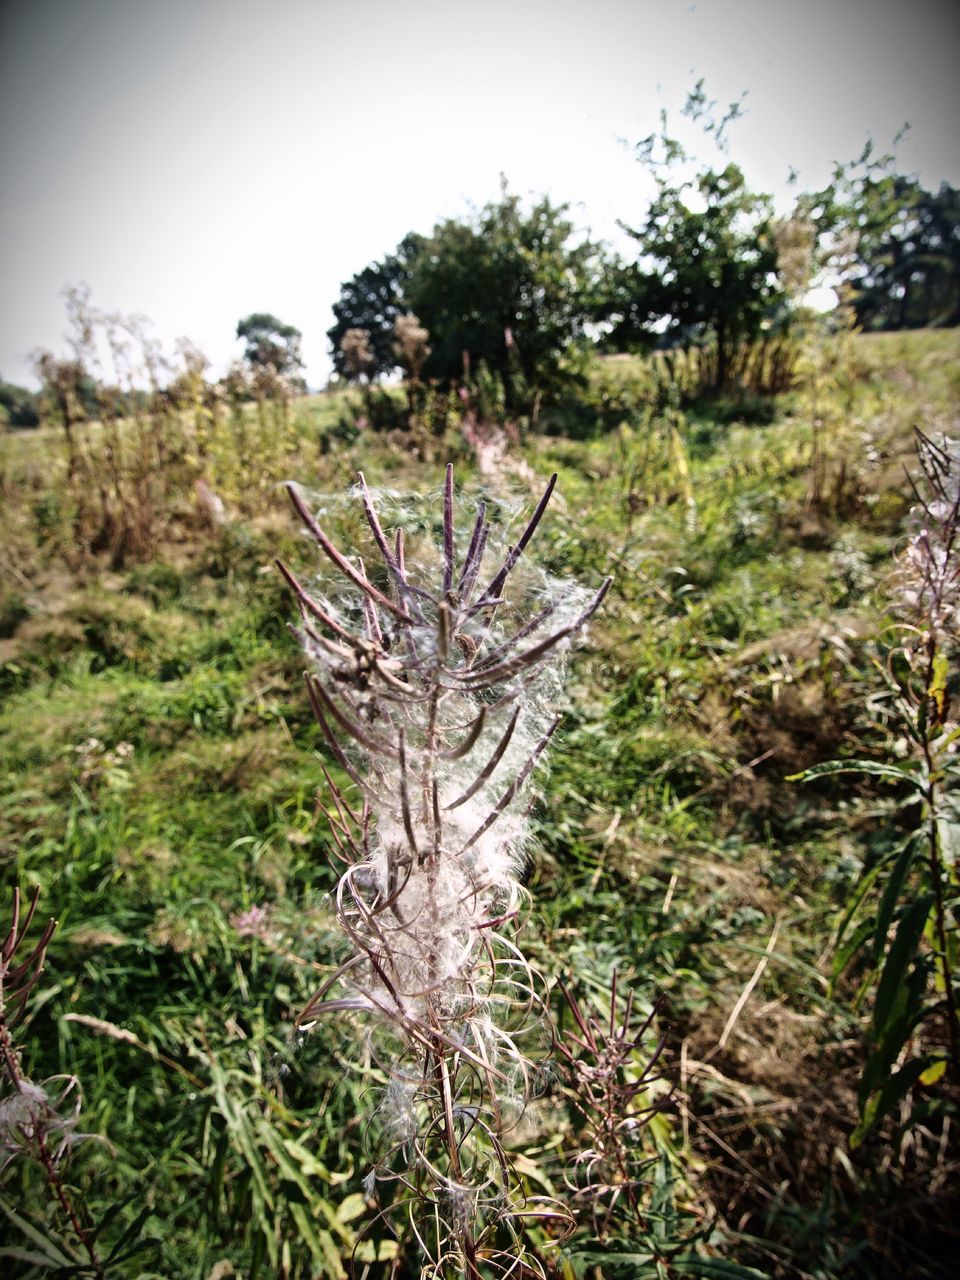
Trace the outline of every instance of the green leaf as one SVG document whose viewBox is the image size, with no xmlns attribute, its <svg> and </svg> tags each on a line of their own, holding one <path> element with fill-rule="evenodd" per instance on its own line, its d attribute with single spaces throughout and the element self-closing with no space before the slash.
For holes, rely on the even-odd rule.
<svg viewBox="0 0 960 1280">
<path fill-rule="evenodd" d="M 336 1217 L 339 1222 L 346 1224 L 350 1223 L 369 1212 L 367 1200 L 361 1193 L 355 1192 L 345 1197 L 336 1210 Z"/>
<path fill-rule="evenodd" d="M 0 1259 L 8 1259 L 40 1267 L 49 1270 L 57 1264 L 51 1262 L 49 1256 L 33 1252 L 27 1249 L 12 1246 L 0 1248 Z"/>
<path fill-rule="evenodd" d="M 683 1272 L 692 1277 L 702 1277 L 706 1278 L 719 1277 L 723 1280 L 770 1280 L 766 1274 L 753 1268 L 720 1258 L 708 1258 L 689 1254 L 677 1256 L 671 1259 L 671 1267 L 675 1269 L 683 1268 Z"/>
<path fill-rule="evenodd" d="M 0 1198 L 0 1209 L 15 1227 L 42 1252 L 47 1259 L 46 1265 L 56 1267 L 71 1267 L 79 1262 L 78 1256 L 62 1251 L 70 1248 L 62 1239 L 55 1243 L 39 1230 L 27 1219 L 21 1216 L 4 1198 Z"/>
<path fill-rule="evenodd" d="M 759 945 L 741 942 L 731 937 L 726 944 L 731 948 L 735 947 L 749 954 L 767 958 L 769 962 L 774 961 L 813 980 L 820 987 L 827 988 L 828 984 L 819 970 L 815 967 L 787 953 L 778 950 L 770 951 Z M 694 977 L 700 977 L 694 971 L 690 971 Z"/>
<path fill-rule="evenodd" d="M 397 1242 L 393 1240 L 378 1240 L 364 1239 L 358 1243 L 353 1255 L 356 1261 L 368 1263 L 393 1261 L 397 1256 L 399 1251 Z"/>
<path fill-rule="evenodd" d="M 327 1267 L 325 1274 L 336 1280 L 346 1280 L 346 1273 L 331 1232 L 325 1229 L 317 1230 L 306 1207 L 301 1204 L 291 1203 L 289 1207 L 291 1215 L 296 1223 L 300 1236 L 307 1245 L 315 1261 L 319 1263 L 326 1263 Z"/>
<path fill-rule="evenodd" d="M 935 656 L 932 666 L 931 679 L 927 692 L 928 698 L 937 708 L 939 720 L 943 720 L 945 709 L 945 697 L 949 667 L 947 655 L 939 651 Z"/>
<path fill-rule="evenodd" d="M 945 1074 L 949 1061 L 945 1058 L 939 1058 L 923 1071 L 919 1078 L 919 1082 L 925 1086 L 931 1086 L 939 1082 Z"/>
<path fill-rule="evenodd" d="M 890 1111 L 922 1078 L 925 1072 L 930 1066 L 930 1058 L 924 1058 L 907 1064 L 887 1080 L 881 1089 L 870 1097 L 861 1112 L 861 1121 L 850 1136 L 850 1147 L 856 1149 L 880 1119 Z"/>
<path fill-rule="evenodd" d="M 849 773 L 878 776 L 900 783 L 908 782 L 915 786 L 919 785 L 918 780 L 907 766 L 897 766 L 882 762 L 869 760 L 851 761 L 836 760 L 822 763 L 796 774 L 787 776 L 786 781 L 799 781 L 806 782 L 820 778 Z"/>
<path fill-rule="evenodd" d="M 268 1120 L 263 1119 L 257 1124 L 256 1135 L 259 1146 L 271 1154 L 283 1178 L 297 1186 L 306 1198 L 310 1197 L 311 1189 L 300 1169 L 291 1157 L 287 1149 L 287 1145 Z"/>
<path fill-rule="evenodd" d="M 836 953 L 833 966 L 833 977 L 834 983 L 844 971 L 852 959 L 861 948 L 874 931 L 874 923 L 872 919 L 867 919 L 861 923 L 847 941 Z"/>
<path fill-rule="evenodd" d="M 839 948 L 848 927 L 869 891 L 886 864 L 889 860 L 889 856 L 880 861 L 862 876 L 841 917 L 836 927 L 835 938 L 835 945 Z"/>
<path fill-rule="evenodd" d="M 123 1231 L 105 1262 L 110 1263 L 116 1263 L 129 1258 L 152 1247 L 156 1242 L 151 1238 L 141 1236 L 142 1229 L 153 1211 L 150 1206 L 146 1206 L 138 1213 L 134 1219 Z"/>
<path fill-rule="evenodd" d="M 914 861 L 920 844 L 921 837 L 918 833 L 907 840 L 891 871 L 885 887 L 878 914 L 873 943 L 873 952 L 875 960 L 879 960 L 886 944 L 888 930 L 905 883 Z"/>
<path fill-rule="evenodd" d="M 654 1260 L 656 1255 L 652 1252 L 617 1253 L 605 1250 L 578 1250 L 568 1255 L 579 1276 L 584 1276 L 588 1267 L 600 1265 L 604 1268 L 604 1273 L 611 1276 L 624 1275 L 656 1274 L 649 1271 L 640 1273 L 635 1270 L 628 1272 L 622 1270 L 627 1267 L 636 1268 L 642 1267 L 646 1269 Z"/>
<path fill-rule="evenodd" d="M 951 869 L 960 866 L 960 823 L 950 821 L 940 817 L 937 821 L 937 834 L 941 856 L 944 866 Z"/>
<path fill-rule="evenodd" d="M 875 1000 L 873 1020 L 874 1033 L 878 1042 L 882 1037 L 885 1029 L 900 1013 L 908 995 L 907 984 L 908 965 L 915 955 L 934 901 L 933 894 L 926 894 L 911 905 L 901 917 L 894 940 L 884 962 Z"/>
<path fill-rule="evenodd" d="M 927 965 L 918 961 L 904 980 L 893 1009 L 880 1033 L 870 1054 L 858 1090 L 858 1098 L 861 1109 L 865 1108 L 870 1095 L 883 1085 L 908 1041 L 915 1027 L 924 1015 L 924 996 L 927 980 Z"/>
</svg>

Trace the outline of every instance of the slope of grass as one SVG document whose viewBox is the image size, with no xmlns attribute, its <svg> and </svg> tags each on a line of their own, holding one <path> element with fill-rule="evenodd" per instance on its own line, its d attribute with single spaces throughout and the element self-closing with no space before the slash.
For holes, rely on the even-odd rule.
<svg viewBox="0 0 960 1280">
<path fill-rule="evenodd" d="M 681 422 L 655 416 L 583 441 L 532 436 L 484 476 L 460 438 L 422 442 L 340 429 L 341 408 L 320 397 L 300 406 L 286 473 L 314 489 L 339 494 L 360 465 L 373 485 L 428 494 L 422 533 L 436 525 L 442 464 L 454 457 L 460 486 L 520 508 L 555 469 L 559 495 L 538 539 L 543 566 L 591 585 L 610 572 L 615 585 L 585 647 L 572 658 L 564 728 L 545 782 L 529 876 L 535 911 L 526 946 L 548 978 L 571 977 L 600 1009 L 614 969 L 648 1003 L 659 993 L 675 1101 L 643 1140 L 673 1168 L 681 1231 L 714 1221 L 718 1232 L 706 1249 L 773 1275 L 875 1276 L 912 1260 L 915 1275 L 945 1275 L 949 1142 L 891 1157 L 892 1128 L 851 1157 L 861 1026 L 847 993 L 829 988 L 831 929 L 856 873 L 886 835 L 851 794 L 803 791 L 784 779 L 812 763 L 856 750 L 893 556 L 902 535 L 912 425 L 955 422 L 957 333 L 862 338 L 829 453 L 829 484 L 819 504 L 809 503 L 810 426 L 802 396 L 784 396 L 766 424 L 718 420 L 696 407 Z M 147 564 L 66 563 L 47 524 L 54 497 L 41 476 L 52 438 L 7 441 L 4 474 L 27 482 L 5 518 L 17 559 L 0 653 L 0 847 L 5 881 L 43 887 L 43 908 L 62 922 L 21 1041 L 34 1078 L 75 1071 L 85 1090 L 82 1128 L 110 1139 L 78 1145 L 69 1170 L 97 1217 L 108 1202 L 123 1206 L 105 1234 L 115 1238 L 146 1195 L 150 1249 L 116 1275 L 341 1275 L 369 1214 L 359 1193 L 378 1079 L 342 1071 L 359 1051 L 346 1021 L 298 1042 L 290 1022 L 338 956 L 327 895 L 334 881 L 321 805 L 322 759 L 301 683 L 302 658 L 285 625 L 294 612 L 271 561 L 280 553 L 308 579 L 321 572 L 272 479 L 251 494 L 226 490 L 227 521 L 211 528 L 196 519 L 188 492 Z M 578 1138 L 561 1106 L 525 1139 L 531 1189 L 560 1182 Z M 58 1220 L 35 1171 L 16 1163 L 4 1174 L 8 1196 L 48 1225 Z M 362 530 L 353 505 L 330 499 L 324 519 L 340 545 L 355 546 Z"/>
</svg>

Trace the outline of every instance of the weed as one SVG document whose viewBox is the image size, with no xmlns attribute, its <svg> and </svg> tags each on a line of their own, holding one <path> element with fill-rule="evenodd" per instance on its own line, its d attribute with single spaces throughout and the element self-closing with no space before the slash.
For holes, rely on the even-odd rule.
<svg viewBox="0 0 960 1280">
<path fill-rule="evenodd" d="M 483 568 L 492 529 L 481 503 L 467 544 L 457 551 L 452 467 L 447 466 L 441 544 L 434 585 L 426 586 L 427 545 L 409 557 L 402 532 L 388 542 L 361 474 L 359 496 L 383 566 L 375 576 L 337 550 L 295 488 L 290 495 L 305 527 L 351 588 L 354 599 L 319 602 L 281 565 L 300 607 L 300 639 L 321 674 L 306 683 L 327 746 L 352 785 L 349 791 L 328 776 L 333 812 L 327 815 L 344 870 L 336 892 L 337 915 L 352 952 L 299 1016 L 305 1029 L 326 1013 L 345 1011 L 365 1018 L 367 1051 L 387 1078 L 380 1124 L 389 1143 L 365 1182 L 370 1198 L 389 1188 L 383 1211 L 419 1244 L 434 1274 L 479 1276 L 490 1267 L 509 1275 L 523 1255 L 518 1228 L 526 1216 L 562 1217 L 562 1210 L 525 1203 L 503 1142 L 509 1111 L 522 1110 L 532 1065 L 524 1048 L 542 1007 L 534 975 L 513 937 L 522 897 L 518 877 L 528 833 L 516 800 L 558 726 L 549 706 L 556 691 L 555 658 L 598 608 L 610 581 L 589 601 L 575 588 L 528 581 L 523 603 L 502 598 L 551 496 L 552 480 L 525 528 L 491 576 Z M 360 758 L 355 765 L 338 742 L 343 735 Z"/>
</svg>

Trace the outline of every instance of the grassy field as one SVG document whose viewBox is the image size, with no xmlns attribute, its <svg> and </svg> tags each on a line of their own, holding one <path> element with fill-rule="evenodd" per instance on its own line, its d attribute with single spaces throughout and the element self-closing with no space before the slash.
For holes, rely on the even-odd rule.
<svg viewBox="0 0 960 1280">
<path fill-rule="evenodd" d="M 594 588 L 607 573 L 615 585 L 569 668 L 562 730 L 544 778 L 527 881 L 533 902 L 524 945 L 550 985 L 572 983 L 587 1006 L 608 1013 L 611 973 L 655 1014 L 673 1094 L 637 1140 L 648 1159 L 650 1248 L 626 1237 L 595 1257 L 585 1228 L 549 1257 L 559 1276 L 721 1276 L 749 1268 L 771 1277 L 947 1276 L 955 1248 L 957 1147 L 947 1084 L 927 1091 L 948 1109 L 907 1128 L 895 1112 L 852 1151 L 867 1009 L 856 1004 L 857 975 L 833 982 L 834 926 L 853 886 L 903 826 L 880 783 L 786 781 L 819 761 L 889 751 L 889 735 L 874 713 L 895 555 L 903 542 L 915 427 L 957 435 L 959 334 L 953 331 L 860 337 L 842 372 L 761 406 L 711 402 L 655 412 L 629 403 L 630 366 L 620 362 L 596 376 L 627 384 L 621 424 L 587 439 L 529 433 L 482 468 L 464 437 L 355 430 L 343 396 L 294 403 L 282 444 L 257 436 L 244 463 L 228 445 L 178 462 L 185 478 L 154 519 L 149 554 L 123 560 L 72 550 L 61 438 L 54 431 L 8 433 L 2 444 L 4 600 L 0 604 L 0 863 L 6 885 L 41 886 L 41 911 L 60 920 L 45 972 L 18 1037 L 32 1079 L 75 1072 L 84 1090 L 78 1142 L 66 1172 L 109 1253 L 129 1223 L 146 1247 L 106 1273 L 205 1280 L 232 1275 L 341 1276 L 358 1241 L 358 1274 L 390 1275 L 390 1233 L 364 1233 L 371 1213 L 362 1193 L 381 1082 L 369 1064 L 361 1069 L 348 1015 L 301 1039 L 292 1019 L 342 954 L 331 911 L 322 745 L 304 690 L 292 599 L 273 563 L 279 555 L 308 581 L 325 572 L 290 511 L 279 481 L 290 478 L 325 496 L 325 525 L 344 548 L 366 546 L 357 505 L 344 496 L 358 468 L 376 489 L 420 494 L 419 535 L 437 532 L 443 466 L 452 459 L 463 505 L 484 494 L 506 522 L 530 507 L 552 471 L 560 477 L 535 553 L 544 570 Z M 561 1088 L 547 1086 L 517 1134 L 515 1156 L 532 1194 L 557 1191 L 583 1137 Z M 31 1229 L 17 1275 L 56 1269 L 35 1259 L 70 1244 L 70 1231 L 35 1165 L 21 1159 L 2 1174 L 10 1245 Z M 191 481 L 202 473 L 225 504 L 213 519 Z M 820 421 L 821 472 L 811 501 L 813 419 Z"/>
</svg>

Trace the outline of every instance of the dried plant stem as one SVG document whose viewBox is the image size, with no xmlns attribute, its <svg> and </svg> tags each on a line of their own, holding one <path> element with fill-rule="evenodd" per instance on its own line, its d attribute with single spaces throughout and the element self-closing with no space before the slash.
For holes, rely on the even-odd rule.
<svg viewBox="0 0 960 1280">
<path fill-rule="evenodd" d="M 773 953 L 782 923 L 782 913 L 777 916 L 773 930 L 764 952 L 746 986 L 737 1001 L 727 1021 L 717 1045 L 718 1050 L 724 1047 L 738 1019 L 750 996 L 767 966 L 770 957 Z"/>
<path fill-rule="evenodd" d="M 459 1149 L 456 1134 L 452 1092 L 447 1058 L 449 1053 L 442 1044 L 438 1044 L 435 1050 L 437 1065 L 437 1073 L 441 1091 L 443 1110 L 444 1136 L 450 1165 L 454 1178 L 459 1182 L 462 1178 L 462 1172 Z M 461 1232 L 461 1241 L 468 1280 L 479 1280 L 476 1247 L 470 1226 L 463 1226 Z"/>
<path fill-rule="evenodd" d="M 326 1013 L 348 1009 L 365 1017 L 365 1034 L 386 1080 L 383 1125 L 392 1140 L 370 1176 L 395 1188 L 383 1214 L 404 1214 L 412 1236 L 427 1253 L 430 1276 L 479 1277 L 526 1267 L 524 1251 L 500 1252 L 492 1241 L 525 1210 L 523 1186 L 514 1174 L 502 1142 L 504 1107 L 496 1092 L 505 1086 L 514 1110 L 523 1107 L 530 1070 L 521 1041 L 542 1010 L 536 976 L 510 935 L 522 895 L 519 877 L 527 836 L 526 803 L 518 800 L 559 723 L 551 667 L 603 600 L 609 580 L 588 601 L 569 581 L 555 586 L 556 599 L 543 608 L 542 577 L 527 569 L 529 599 L 509 602 L 503 594 L 524 553 L 543 516 L 556 480 L 552 478 L 527 522 L 486 579 L 482 565 L 492 528 L 482 504 L 458 554 L 452 467 L 448 467 L 442 491 L 442 525 L 432 581 L 422 581 L 399 533 L 388 539 L 364 477 L 359 477 L 359 500 L 384 572 L 374 585 L 361 558 L 340 552 L 300 493 L 291 490 L 292 504 L 305 529 L 341 577 L 334 596 L 317 599 L 285 568 L 302 619 L 298 634 L 316 666 L 306 685 L 323 738 L 347 784 L 327 775 L 332 797 L 331 836 L 344 869 L 336 893 L 338 919 L 352 951 L 299 1017 L 304 1028 Z"/>
<path fill-rule="evenodd" d="M 33 891 L 25 919 L 21 921 L 19 888 L 15 888 L 11 925 L 0 947 L 0 1050 L 5 1075 L 16 1093 L 28 1098 L 28 1089 L 34 1089 L 24 1075 L 19 1051 L 12 1038 L 11 1029 L 23 1014 L 27 1000 L 42 971 L 47 948 L 57 926 L 53 919 L 48 922 L 37 941 L 26 956 L 18 959 L 17 953 L 21 949 L 33 919 L 39 897 L 39 888 Z M 38 1090 L 39 1100 L 33 1098 L 34 1108 L 20 1126 L 22 1150 L 28 1152 L 42 1168 L 49 1187 L 88 1258 L 96 1280 L 104 1280 L 105 1272 L 90 1235 L 81 1222 L 78 1210 L 61 1176 L 48 1140 L 49 1125 L 58 1119 L 43 1090 Z"/>
<path fill-rule="evenodd" d="M 84 1249 L 97 1280 L 104 1280 L 105 1272 L 90 1236 L 81 1223 L 75 1206 L 59 1174 L 44 1134 L 40 1133 L 37 1137 L 37 1158 L 44 1171 L 51 1190 L 69 1221 L 76 1237 Z"/>
<path fill-rule="evenodd" d="M 927 778 L 925 801 L 928 813 L 927 830 L 927 852 L 934 903 L 935 925 L 937 940 L 937 957 L 943 981 L 950 1052 L 950 1071 L 955 1082 L 960 1083 L 960 1025 L 950 958 L 944 896 L 944 875 L 937 819 L 939 800 L 937 780 L 939 773 L 931 748 L 929 736 L 925 734 L 921 740 Z M 926 645 L 925 689 L 932 687 L 937 649 L 935 634 L 929 633 Z"/>
<path fill-rule="evenodd" d="M 631 990 L 621 1002 L 619 976 L 614 970 L 609 991 L 610 1015 L 604 1020 L 585 1008 L 562 982 L 558 986 L 580 1034 L 567 1034 L 556 1046 L 565 1063 L 568 1083 L 572 1088 L 574 1105 L 583 1118 L 588 1147 L 577 1160 L 576 1180 L 568 1183 L 576 1198 L 591 1215 L 595 1231 L 602 1239 L 625 1206 L 632 1226 L 642 1226 L 645 1218 L 639 1192 L 643 1182 L 643 1154 L 632 1140 L 633 1131 L 663 1105 L 667 1098 L 654 1099 L 653 1087 L 659 1078 L 655 1070 L 665 1044 L 664 1037 L 638 1073 L 637 1056 L 657 1014 L 656 1004 L 646 1017 L 634 1023 L 635 997 Z M 638 1098 L 643 1105 L 633 1107 Z"/>
<path fill-rule="evenodd" d="M 2 1051 L 5 1072 L 13 1086 L 19 1091 L 22 1085 L 22 1075 L 20 1069 L 19 1056 L 13 1045 L 5 1019 L 2 998 L 0 994 L 0 1051 Z"/>
</svg>

